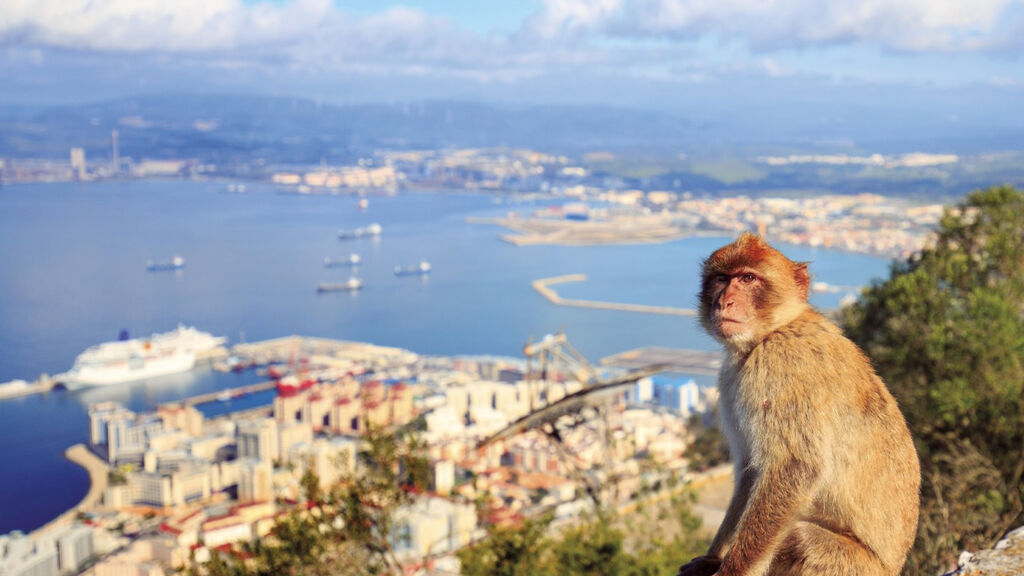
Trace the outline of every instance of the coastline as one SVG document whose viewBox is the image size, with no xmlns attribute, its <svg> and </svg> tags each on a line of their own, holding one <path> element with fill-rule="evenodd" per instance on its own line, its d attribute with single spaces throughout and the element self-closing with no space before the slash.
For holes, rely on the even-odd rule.
<svg viewBox="0 0 1024 576">
<path fill-rule="evenodd" d="M 43 526 L 31 532 L 30 537 L 36 539 L 73 521 L 77 512 L 93 507 L 101 498 L 107 487 L 107 475 L 108 469 L 106 463 L 94 454 L 83 443 L 78 443 L 67 449 L 64 454 L 68 460 L 84 468 L 88 472 L 90 480 L 90 486 L 87 493 L 80 502 Z"/>
</svg>

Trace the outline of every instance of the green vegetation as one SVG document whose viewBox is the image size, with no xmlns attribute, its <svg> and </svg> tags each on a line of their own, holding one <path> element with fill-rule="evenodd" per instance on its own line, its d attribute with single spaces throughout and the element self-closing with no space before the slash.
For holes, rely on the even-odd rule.
<svg viewBox="0 0 1024 576">
<path fill-rule="evenodd" d="M 767 172 L 748 162 L 739 159 L 722 157 L 712 160 L 694 161 L 689 168 L 689 172 L 706 177 L 726 185 L 734 185 L 753 182 L 763 179 L 767 176 Z"/>
<path fill-rule="evenodd" d="M 709 426 L 704 424 L 702 415 L 698 414 L 691 416 L 688 422 L 688 428 L 694 431 L 695 435 L 693 442 L 688 446 L 686 454 L 690 463 L 690 469 L 696 471 L 702 471 L 720 464 L 727 462 L 729 458 L 727 442 L 718 425 L 718 412 L 716 407 L 713 412 L 714 425 Z"/>
<path fill-rule="evenodd" d="M 868 289 L 859 303 L 843 311 L 843 323 L 849 335 L 866 351 L 900 403 L 915 439 L 922 463 L 922 506 L 917 540 L 908 560 L 906 574 L 934 574 L 951 566 L 960 550 L 989 546 L 1009 529 L 1024 523 L 1024 297 L 1024 193 L 1009 187 L 997 187 L 972 193 L 942 218 L 935 246 L 894 265 L 889 279 Z"/>
<path fill-rule="evenodd" d="M 279 518 L 270 536 L 236 547 L 227 553 L 213 551 L 209 561 L 183 570 L 188 576 L 273 576 L 386 575 L 403 573 L 406 568 L 395 555 L 395 547 L 401 540 L 401 531 L 395 521 L 397 509 L 411 503 L 427 485 L 430 471 L 416 437 L 371 430 L 359 455 L 359 474 L 347 474 L 327 490 L 321 490 L 317 476 L 307 472 L 301 480 L 305 502 Z M 709 542 L 696 536 L 702 521 L 692 513 L 693 495 L 670 477 L 665 493 L 649 493 L 622 515 L 606 510 L 572 525 L 553 527 L 553 515 L 518 520 L 511 525 L 489 525 L 486 538 L 457 552 L 465 575 L 551 576 L 562 575 L 654 576 L 674 573 L 680 565 L 705 551 Z"/>
<path fill-rule="evenodd" d="M 488 530 L 488 537 L 475 545 L 460 550 L 458 554 L 464 576 L 649 576 L 673 574 L 689 559 L 705 552 L 708 542 L 695 536 L 702 521 L 691 513 L 692 498 L 688 491 L 674 497 L 664 506 L 654 506 L 616 519 L 611 513 L 603 512 L 560 530 L 551 527 L 551 516 L 524 520 L 518 526 L 506 527 L 491 526 Z"/>
<path fill-rule="evenodd" d="M 359 473 L 345 475 L 326 491 L 320 489 L 319 479 L 308 471 L 301 480 L 304 493 L 304 503 L 282 516 L 269 536 L 246 545 L 231 556 L 214 553 L 208 563 L 187 569 L 188 576 L 314 576 L 400 574 L 404 568 L 395 555 L 395 544 L 399 542 L 394 514 L 399 508 L 412 502 L 416 493 L 424 491 L 429 480 L 429 466 L 422 454 L 422 446 L 415 437 L 401 437 L 379 430 L 370 430 L 364 438 L 364 448 L 359 455 Z M 235 561 L 235 557 L 247 557 L 246 561 Z"/>
<path fill-rule="evenodd" d="M 127 484 L 127 479 L 126 474 L 119 470 L 108 470 L 108 486 L 121 486 Z"/>
</svg>

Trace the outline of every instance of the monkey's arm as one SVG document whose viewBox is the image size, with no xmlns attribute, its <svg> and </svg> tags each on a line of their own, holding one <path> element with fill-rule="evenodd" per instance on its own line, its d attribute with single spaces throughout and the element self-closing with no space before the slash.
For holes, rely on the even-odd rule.
<svg viewBox="0 0 1024 576">
<path fill-rule="evenodd" d="M 718 530 L 707 553 L 707 556 L 722 558 L 723 554 L 733 541 L 737 526 L 747 506 L 756 478 L 756 473 L 748 466 L 744 466 L 736 483 L 735 489 L 726 511 L 723 521 Z"/>
<path fill-rule="evenodd" d="M 818 474 L 816 469 L 794 458 L 789 458 L 781 462 L 771 464 L 762 470 L 755 482 L 748 506 L 737 527 L 734 543 L 724 558 L 719 576 L 734 576 L 763 573 L 798 512 L 803 508 Z"/>
<path fill-rule="evenodd" d="M 709 576 L 717 572 L 721 565 L 723 553 L 731 544 L 734 538 L 737 526 L 748 504 L 749 499 L 757 474 L 748 466 L 743 466 L 738 479 L 724 518 L 706 555 L 695 558 L 680 568 L 677 576 Z"/>
</svg>

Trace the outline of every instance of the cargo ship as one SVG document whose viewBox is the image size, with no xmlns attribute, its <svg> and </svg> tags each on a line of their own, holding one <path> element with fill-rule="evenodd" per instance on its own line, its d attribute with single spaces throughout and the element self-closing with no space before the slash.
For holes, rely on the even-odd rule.
<svg viewBox="0 0 1024 576">
<path fill-rule="evenodd" d="M 425 261 L 421 261 L 419 264 L 410 266 L 396 266 L 393 273 L 397 276 L 402 276 L 423 275 L 431 273 L 431 266 L 429 262 Z"/>
<path fill-rule="evenodd" d="M 171 260 L 157 262 L 147 261 L 146 267 L 147 271 L 154 272 L 159 271 L 178 270 L 184 268 L 185 264 L 185 260 L 183 257 L 175 255 Z"/>
<path fill-rule="evenodd" d="M 323 283 L 318 284 L 317 289 L 318 293 L 337 291 L 355 291 L 361 289 L 362 285 L 362 280 L 353 277 L 344 282 Z"/>
<path fill-rule="evenodd" d="M 352 253 L 348 257 L 344 258 L 333 259 L 329 257 L 324 257 L 324 266 L 330 268 L 335 267 L 356 266 L 360 263 L 361 259 L 358 254 Z"/>
<path fill-rule="evenodd" d="M 368 226 L 358 228 L 351 230 L 339 230 L 338 235 L 339 239 L 351 239 L 367 237 L 375 237 L 380 235 L 382 231 L 382 227 L 378 223 L 373 223 Z"/>
<path fill-rule="evenodd" d="M 77 356 L 72 368 L 68 372 L 56 376 L 55 380 L 63 384 L 69 389 L 125 383 L 189 371 L 195 366 L 197 354 L 208 352 L 223 345 L 227 339 L 223 337 L 215 337 L 210 334 L 179 324 L 176 330 L 143 338 L 129 339 L 123 331 L 121 340 L 93 345 Z"/>
</svg>

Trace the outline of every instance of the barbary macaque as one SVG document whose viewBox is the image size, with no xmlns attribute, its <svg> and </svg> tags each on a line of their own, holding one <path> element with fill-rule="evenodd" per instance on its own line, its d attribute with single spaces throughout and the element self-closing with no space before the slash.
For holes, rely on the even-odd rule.
<svg viewBox="0 0 1024 576">
<path fill-rule="evenodd" d="M 703 264 L 699 311 L 702 327 L 725 347 L 727 355 L 719 376 L 720 416 L 735 468 L 735 487 L 726 515 L 706 555 L 694 559 L 680 568 L 679 576 L 721 575 L 898 576 L 915 537 L 918 516 L 920 479 L 919 463 L 913 442 L 898 405 L 861 350 L 807 303 L 810 281 L 806 263 L 794 263 L 759 237 L 748 233 L 714 252 Z"/>
</svg>

